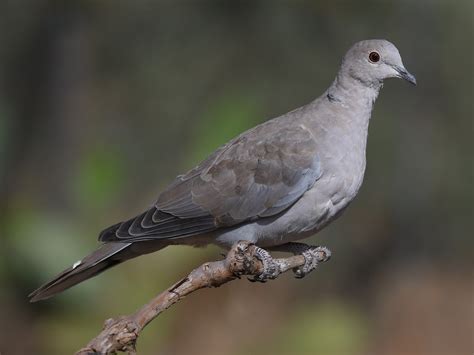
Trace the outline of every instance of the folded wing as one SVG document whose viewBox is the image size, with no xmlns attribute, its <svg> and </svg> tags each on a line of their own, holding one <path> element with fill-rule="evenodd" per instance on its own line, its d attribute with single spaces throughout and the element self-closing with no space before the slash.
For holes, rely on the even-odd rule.
<svg viewBox="0 0 474 355">
<path fill-rule="evenodd" d="M 229 227 L 278 214 L 291 206 L 309 189 L 322 174 L 316 143 L 310 131 L 301 125 L 286 125 L 277 120 L 272 120 L 244 133 L 220 148 L 199 165 L 184 175 L 178 176 L 170 186 L 161 194 L 153 207 L 140 215 L 127 221 L 117 224 L 103 231 L 99 239 L 103 241 L 137 241 L 168 238 L 181 238 L 210 232 L 220 228 Z"/>
</svg>

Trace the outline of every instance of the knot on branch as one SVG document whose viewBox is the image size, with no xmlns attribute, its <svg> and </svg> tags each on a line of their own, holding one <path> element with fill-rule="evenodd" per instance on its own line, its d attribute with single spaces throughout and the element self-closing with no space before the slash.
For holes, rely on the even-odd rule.
<svg viewBox="0 0 474 355">
<path fill-rule="evenodd" d="M 107 319 L 104 323 L 103 331 L 102 333 L 104 336 L 96 338 L 88 344 L 86 348 L 79 350 L 75 355 L 88 355 L 109 354 L 113 354 L 117 351 L 123 351 L 129 354 L 136 354 L 136 350 L 135 345 L 140 331 L 139 327 L 135 322 L 133 318 L 123 316 L 116 319 Z M 105 351 L 103 349 L 111 349 Z"/>
<path fill-rule="evenodd" d="M 135 346 L 138 336 L 145 326 L 160 314 L 189 294 L 199 289 L 209 287 L 216 287 L 240 277 L 241 275 L 260 276 L 264 271 L 265 257 L 256 255 L 263 250 L 248 241 L 238 241 L 229 251 L 225 259 L 219 261 L 207 262 L 195 269 L 184 278 L 160 294 L 133 314 L 115 319 L 109 319 L 105 322 L 103 331 L 88 343 L 86 347 L 78 351 L 75 355 L 114 354 L 118 351 L 123 351 L 129 354 L 136 354 Z M 310 247 L 300 243 L 292 243 L 298 246 L 293 252 L 301 254 L 279 259 L 273 259 L 272 263 L 277 265 L 275 277 L 289 270 L 297 270 L 296 276 L 302 277 L 316 267 L 317 263 L 328 261 L 332 254 L 326 247 Z"/>
</svg>

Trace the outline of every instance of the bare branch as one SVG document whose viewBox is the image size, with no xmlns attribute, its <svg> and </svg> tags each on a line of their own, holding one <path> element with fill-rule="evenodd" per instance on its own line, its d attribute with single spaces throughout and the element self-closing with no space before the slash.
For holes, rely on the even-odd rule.
<svg viewBox="0 0 474 355">
<path fill-rule="evenodd" d="M 240 241 L 233 246 L 224 260 L 211 262 L 207 262 L 195 269 L 187 276 L 157 296 L 133 314 L 115 319 L 109 319 L 105 321 L 104 328 L 99 335 L 90 341 L 85 348 L 78 351 L 75 355 L 106 354 L 113 354 L 120 350 L 131 354 L 136 354 L 135 344 L 140 333 L 144 327 L 160 314 L 189 294 L 199 289 L 207 287 L 218 287 L 243 275 L 260 275 L 263 270 L 263 264 L 255 255 L 255 245 L 245 241 Z M 287 258 L 276 259 L 280 267 L 280 273 L 303 266 L 306 258 L 302 255 L 295 255 Z M 322 262 L 327 261 L 329 255 L 322 252 L 318 259 Z"/>
</svg>

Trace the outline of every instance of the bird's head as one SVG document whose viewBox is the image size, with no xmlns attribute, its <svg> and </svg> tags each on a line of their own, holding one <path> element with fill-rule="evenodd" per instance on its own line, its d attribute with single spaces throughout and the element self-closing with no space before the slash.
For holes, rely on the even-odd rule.
<svg viewBox="0 0 474 355">
<path fill-rule="evenodd" d="M 416 86 L 416 78 L 405 69 L 401 57 L 397 48 L 389 41 L 376 39 L 377 40 L 364 40 L 353 45 L 346 54 L 341 67 L 341 71 L 347 75 L 368 86 L 377 86 L 381 84 L 384 79 L 395 77 L 404 79 Z"/>
</svg>

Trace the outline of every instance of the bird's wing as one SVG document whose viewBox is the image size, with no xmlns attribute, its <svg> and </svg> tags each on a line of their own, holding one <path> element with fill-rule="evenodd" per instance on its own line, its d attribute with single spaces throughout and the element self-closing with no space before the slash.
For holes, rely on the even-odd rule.
<svg viewBox="0 0 474 355">
<path fill-rule="evenodd" d="M 315 138 L 305 126 L 294 124 L 289 125 L 279 120 L 273 120 L 258 126 L 244 133 L 220 148 L 199 165 L 184 175 L 178 176 L 170 186 L 161 194 L 153 207 L 139 216 L 111 227 L 103 232 L 99 239 L 103 241 L 136 241 L 166 238 L 180 238 L 208 232 L 224 227 L 230 227 L 246 222 L 275 215 L 285 210 L 300 198 L 322 174 Z"/>
</svg>

